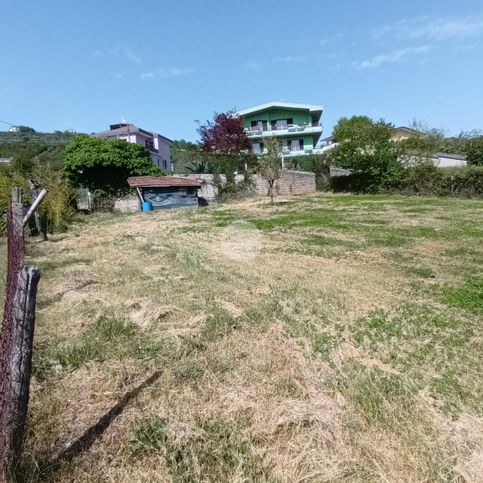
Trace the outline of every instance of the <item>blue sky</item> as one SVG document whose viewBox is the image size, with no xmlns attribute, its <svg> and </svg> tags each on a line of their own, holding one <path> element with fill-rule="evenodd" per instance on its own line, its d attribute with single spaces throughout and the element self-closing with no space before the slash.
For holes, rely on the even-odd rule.
<svg viewBox="0 0 483 483">
<path fill-rule="evenodd" d="M 451 133 L 483 127 L 483 2 L 479 0 L 358 1 L 338 0 L 181 0 L 171 1 L 139 0 L 135 2 L 124 0 L 0 0 L 0 119 L 44 131 L 73 128 L 83 132 L 101 131 L 111 123 L 125 120 L 175 139 L 197 140 L 195 120 L 206 120 L 215 111 L 245 108 L 272 100 L 318 104 L 326 106 L 322 119 L 327 136 L 340 116 L 365 114 L 401 125 L 416 119 Z"/>
</svg>

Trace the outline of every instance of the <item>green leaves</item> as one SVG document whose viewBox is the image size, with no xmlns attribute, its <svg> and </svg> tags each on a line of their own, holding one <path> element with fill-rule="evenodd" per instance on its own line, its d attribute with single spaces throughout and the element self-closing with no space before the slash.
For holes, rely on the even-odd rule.
<svg viewBox="0 0 483 483">
<path fill-rule="evenodd" d="M 86 136 L 75 136 L 66 148 L 64 156 L 64 171 L 73 185 L 80 185 L 95 190 L 100 190 L 110 193 L 119 193 L 128 189 L 127 180 L 128 176 L 153 175 L 160 175 L 161 171 L 153 164 L 149 154 L 143 146 L 126 142 L 122 140 L 114 140 L 110 141 L 99 138 Z"/>
</svg>

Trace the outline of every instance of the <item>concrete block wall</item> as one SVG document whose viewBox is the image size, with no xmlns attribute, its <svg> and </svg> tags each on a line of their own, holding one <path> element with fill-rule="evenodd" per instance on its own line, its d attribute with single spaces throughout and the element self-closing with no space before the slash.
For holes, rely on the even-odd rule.
<svg viewBox="0 0 483 483">
<path fill-rule="evenodd" d="M 307 172 L 290 170 L 283 170 L 279 179 L 275 183 L 275 194 L 282 196 L 286 196 L 310 194 L 314 193 L 316 189 L 315 174 L 311 172 Z M 256 175 L 254 176 L 255 190 L 259 195 L 264 196 L 268 195 L 268 186 L 265 180 Z"/>
<path fill-rule="evenodd" d="M 139 211 L 139 201 L 136 195 L 133 194 L 124 198 L 120 198 L 115 200 L 114 209 L 124 213 L 131 213 Z"/>
<path fill-rule="evenodd" d="M 314 193 L 316 189 L 315 178 L 315 174 L 311 172 L 307 172 L 290 170 L 282 170 L 281 176 L 275 185 L 276 193 L 281 196 L 301 195 Z M 216 199 L 217 189 L 214 183 L 214 176 L 211 174 L 198 174 L 194 175 L 174 175 L 177 176 L 196 178 L 202 186 L 198 191 L 198 196 L 203 198 L 210 202 Z M 268 192 L 268 187 L 266 181 L 256 174 L 252 177 L 255 193 L 262 196 L 266 196 Z M 244 178 L 243 175 L 236 175 L 235 180 L 236 184 L 242 182 Z M 226 182 L 226 177 L 221 175 L 222 182 Z"/>
</svg>

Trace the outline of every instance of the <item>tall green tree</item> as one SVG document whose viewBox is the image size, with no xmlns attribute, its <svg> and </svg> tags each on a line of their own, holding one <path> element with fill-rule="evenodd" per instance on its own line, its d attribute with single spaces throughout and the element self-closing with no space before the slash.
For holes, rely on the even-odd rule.
<svg viewBox="0 0 483 483">
<path fill-rule="evenodd" d="M 467 140 L 465 149 L 465 153 L 469 164 L 477 166 L 483 166 L 483 135 L 479 135 L 481 136 L 471 138 Z"/>
<path fill-rule="evenodd" d="M 349 119 L 341 118 L 333 130 L 333 138 L 339 144 L 330 151 L 329 157 L 331 165 L 352 170 L 354 177 L 357 181 L 356 186 L 359 191 L 378 192 L 403 169 L 398 161 L 396 143 L 391 142 L 391 125 L 381 121 L 375 122 L 366 116 L 355 116 Z"/>
<path fill-rule="evenodd" d="M 128 189 L 127 178 L 131 176 L 150 175 L 162 175 L 161 170 L 153 164 L 148 152 L 143 146 L 126 142 L 122 140 L 107 140 L 83 135 L 74 137 L 67 146 L 64 153 L 64 171 L 71 183 L 75 186 L 82 186 L 94 190 L 99 190 L 109 194 L 115 194 L 124 192 Z"/>
</svg>

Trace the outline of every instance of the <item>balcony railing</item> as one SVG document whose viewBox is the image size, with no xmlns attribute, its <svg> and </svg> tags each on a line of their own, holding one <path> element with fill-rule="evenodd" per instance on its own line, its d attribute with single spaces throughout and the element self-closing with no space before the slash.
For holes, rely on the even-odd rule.
<svg viewBox="0 0 483 483">
<path fill-rule="evenodd" d="M 301 133 L 305 131 L 310 130 L 310 131 L 314 128 L 322 127 L 321 123 L 308 123 L 300 125 L 275 126 L 267 125 L 265 129 L 262 129 L 258 127 L 249 128 L 245 128 L 245 131 L 248 137 L 255 136 L 262 136 L 267 133 L 274 132 L 275 134 L 280 133 Z"/>
</svg>

